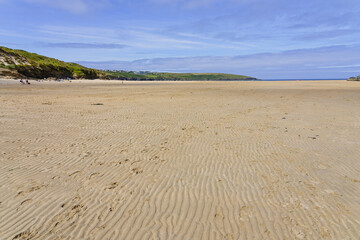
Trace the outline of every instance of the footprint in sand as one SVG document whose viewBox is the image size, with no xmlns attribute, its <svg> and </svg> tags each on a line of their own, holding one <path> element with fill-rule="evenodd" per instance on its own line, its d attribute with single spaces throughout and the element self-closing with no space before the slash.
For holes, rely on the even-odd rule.
<svg viewBox="0 0 360 240">
<path fill-rule="evenodd" d="M 110 184 L 111 185 L 105 188 L 106 189 L 111 190 L 117 187 L 119 184 L 118 182 L 114 182 Z"/>
<path fill-rule="evenodd" d="M 33 200 L 31 199 L 25 199 L 27 200 L 22 201 L 20 205 L 22 206 L 27 204 Z"/>
<path fill-rule="evenodd" d="M 19 197 L 21 195 L 22 195 L 33 192 L 34 191 L 36 191 L 44 187 L 47 187 L 44 185 L 39 185 L 41 186 L 37 186 L 29 188 L 29 189 L 18 192 Z"/>
<path fill-rule="evenodd" d="M 133 168 L 131 171 L 135 174 L 137 175 L 138 174 L 143 173 L 143 170 L 139 167 L 135 167 L 137 168 Z"/>
<path fill-rule="evenodd" d="M 27 199 L 23 201 L 22 201 L 18 207 L 17 206 L 16 211 L 18 211 L 23 207 L 29 204 L 32 200 L 33 199 Z"/>
<path fill-rule="evenodd" d="M 89 179 L 91 179 L 96 176 L 100 174 L 99 172 L 95 172 L 95 173 L 90 174 Z"/>
<path fill-rule="evenodd" d="M 34 238 L 38 232 L 35 230 L 30 230 L 32 229 L 25 231 L 20 233 L 15 236 L 14 236 L 13 240 L 28 240 Z"/>
<path fill-rule="evenodd" d="M 291 231 L 293 235 L 294 235 L 296 239 L 304 239 L 306 238 L 306 234 L 297 226 L 295 226 L 291 228 Z"/>
<path fill-rule="evenodd" d="M 85 208 L 84 205 L 80 204 L 77 204 L 73 206 L 72 207 L 65 210 L 53 218 L 52 220 L 51 227 L 49 225 L 50 233 L 54 233 L 55 232 L 60 228 L 64 227 L 65 226 L 75 218 L 80 215 L 82 211 L 86 210 L 86 206 Z M 62 208 L 66 206 L 63 203 Z M 71 226 L 74 222 L 69 225 Z"/>
<path fill-rule="evenodd" d="M 70 177 L 79 173 L 80 173 L 80 171 L 76 171 L 74 172 L 70 174 L 69 173 L 69 177 Z"/>
</svg>

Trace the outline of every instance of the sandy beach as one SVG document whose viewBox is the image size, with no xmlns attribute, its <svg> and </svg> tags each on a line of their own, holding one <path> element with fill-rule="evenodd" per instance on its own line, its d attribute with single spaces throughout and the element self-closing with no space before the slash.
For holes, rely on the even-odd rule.
<svg viewBox="0 0 360 240">
<path fill-rule="evenodd" d="M 42 83 L 31 81 L 32 85 L 21 85 L 16 80 L 0 80 L 0 239 L 226 239 L 360 239 L 360 83 L 341 81 L 237 82 L 157 82 L 83 81 Z"/>
</svg>

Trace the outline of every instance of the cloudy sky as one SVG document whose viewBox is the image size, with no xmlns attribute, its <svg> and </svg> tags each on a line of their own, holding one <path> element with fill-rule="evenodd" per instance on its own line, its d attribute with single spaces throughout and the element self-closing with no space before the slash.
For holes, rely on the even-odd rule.
<svg viewBox="0 0 360 240">
<path fill-rule="evenodd" d="M 0 0 L 0 45 L 34 52 L 66 61 L 79 62 L 87 66 L 108 69 L 140 70 L 186 72 L 220 72 L 242 74 L 262 78 L 343 78 L 360 74 L 360 0 L 60 0 Z"/>
</svg>

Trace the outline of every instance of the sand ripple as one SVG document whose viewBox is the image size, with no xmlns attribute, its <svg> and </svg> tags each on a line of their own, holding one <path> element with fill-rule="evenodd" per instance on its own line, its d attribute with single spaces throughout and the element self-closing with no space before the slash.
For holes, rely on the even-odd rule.
<svg viewBox="0 0 360 240">
<path fill-rule="evenodd" d="M 360 239 L 360 84 L 334 81 L 330 82 L 293 82 L 185 83 L 153 85 L 89 83 L 61 85 L 32 85 L 28 88 L 15 85 L 0 85 L 0 239 Z"/>
</svg>

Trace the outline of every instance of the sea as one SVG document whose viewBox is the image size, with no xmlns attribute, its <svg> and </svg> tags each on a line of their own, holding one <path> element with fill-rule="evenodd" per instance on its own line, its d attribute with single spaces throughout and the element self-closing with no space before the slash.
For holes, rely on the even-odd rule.
<svg viewBox="0 0 360 240">
<path fill-rule="evenodd" d="M 341 80 L 346 81 L 346 79 L 339 79 L 333 78 L 335 79 L 260 79 L 263 81 L 323 81 L 321 80 L 326 81 L 330 81 L 334 80 L 338 81 Z"/>
</svg>

